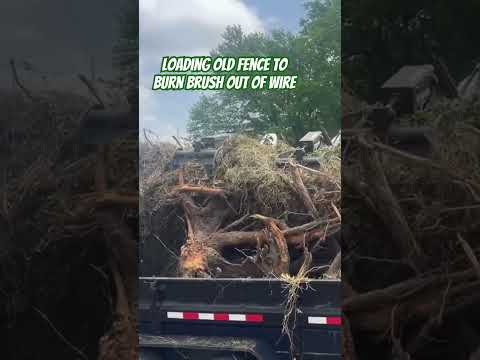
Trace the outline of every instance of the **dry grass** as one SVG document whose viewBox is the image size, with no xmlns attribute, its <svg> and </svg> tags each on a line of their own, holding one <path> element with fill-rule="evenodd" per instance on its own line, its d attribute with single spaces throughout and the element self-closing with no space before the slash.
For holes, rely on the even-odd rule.
<svg viewBox="0 0 480 360">
<path fill-rule="evenodd" d="M 435 132 L 435 140 L 434 159 L 447 167 L 472 180 L 480 183 L 480 152 L 471 150 L 480 148 L 480 101 L 459 101 L 441 102 L 429 112 L 418 113 L 408 119 L 409 123 L 431 126 Z"/>
<path fill-rule="evenodd" d="M 311 256 L 309 253 L 306 257 L 300 269 L 296 275 L 283 274 L 279 277 L 284 283 L 284 288 L 287 293 L 285 305 L 284 316 L 282 322 L 282 333 L 286 335 L 289 339 L 290 345 L 290 352 L 294 354 L 294 348 L 293 330 L 296 324 L 297 304 L 301 292 L 307 289 L 311 279 L 309 275 L 318 269 L 318 267 L 310 267 L 311 263 Z"/>
<path fill-rule="evenodd" d="M 153 209 L 157 200 L 163 197 L 175 183 L 175 174 L 172 172 L 167 172 L 166 167 L 173 157 L 175 152 L 176 146 L 170 143 L 162 142 L 156 143 L 140 143 L 139 149 L 140 175 L 139 187 L 142 204 L 142 210 L 149 209 Z"/>
<path fill-rule="evenodd" d="M 221 182 L 227 191 L 243 194 L 244 199 L 254 199 L 257 206 L 257 211 L 267 215 L 273 214 L 276 210 L 283 209 L 287 209 L 292 200 L 292 195 L 285 170 L 277 168 L 275 164 L 275 160 L 279 154 L 291 149 L 287 144 L 280 144 L 276 147 L 260 144 L 256 139 L 240 136 L 231 140 L 224 145 L 221 151 L 220 158 L 221 162 L 216 175 L 217 180 Z"/>
<path fill-rule="evenodd" d="M 320 157 L 320 164 L 322 172 L 326 174 L 329 178 L 335 181 L 340 179 L 341 173 L 341 144 L 331 148 L 326 148 L 320 149 L 313 153 L 313 156 Z"/>
</svg>

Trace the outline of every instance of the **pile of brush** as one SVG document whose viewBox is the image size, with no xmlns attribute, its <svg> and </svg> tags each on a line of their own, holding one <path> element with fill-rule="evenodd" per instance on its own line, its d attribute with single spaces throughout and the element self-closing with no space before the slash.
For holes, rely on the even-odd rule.
<svg viewBox="0 0 480 360">
<path fill-rule="evenodd" d="M 480 230 L 480 102 L 455 100 L 442 102 L 429 110 L 406 117 L 400 122 L 413 126 L 429 126 L 432 130 L 430 156 L 420 156 L 391 147 L 365 131 L 345 139 L 344 150 L 349 152 L 342 159 L 343 201 L 342 245 L 343 255 L 342 281 L 345 287 L 344 315 L 350 328 L 345 333 L 349 346 L 347 358 L 420 359 L 479 359 L 480 329 L 479 293 L 480 287 L 480 246 L 478 239 Z"/>
<path fill-rule="evenodd" d="M 143 242 L 142 273 L 150 275 L 193 277 L 279 277 L 283 275 L 296 275 L 302 266 L 311 277 L 340 276 L 340 254 L 337 238 L 340 228 L 340 149 L 327 149 L 316 169 L 305 167 L 295 162 L 293 158 L 284 166 L 278 167 L 275 161 L 281 153 L 291 152 L 292 148 L 285 144 L 274 146 L 261 144 L 257 139 L 243 136 L 237 136 L 227 140 L 218 150 L 216 158 L 217 165 L 213 177 L 209 176 L 202 167 L 193 162 L 185 164 L 182 168 L 167 171 L 163 161 L 151 174 L 145 173 L 141 181 L 141 213 Z M 168 147 L 164 144 L 149 144 L 161 152 Z M 141 161 L 150 162 L 141 155 Z M 149 150 L 142 154 L 156 153 Z"/>
<path fill-rule="evenodd" d="M 35 358 L 130 359 L 135 356 L 137 340 L 134 317 L 137 276 L 138 186 L 138 133 L 117 138 L 107 145 L 90 145 L 83 141 L 83 122 L 88 111 L 96 104 L 86 97 L 64 92 L 19 93 L 3 93 L 0 105 L 7 115 L 0 124 L 1 143 L 0 192 L 0 322 L 0 334 L 8 340 L 1 354 L 7 358 L 26 359 Z"/>
</svg>

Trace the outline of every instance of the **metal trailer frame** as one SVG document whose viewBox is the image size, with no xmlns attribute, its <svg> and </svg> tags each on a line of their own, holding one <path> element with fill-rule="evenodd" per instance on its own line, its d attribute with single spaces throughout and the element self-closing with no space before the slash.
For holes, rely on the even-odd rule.
<svg viewBox="0 0 480 360">
<path fill-rule="evenodd" d="M 294 314 L 295 324 L 291 323 L 291 334 L 294 346 L 292 353 L 288 336 L 282 333 L 282 325 L 285 315 L 288 292 L 288 283 L 279 279 L 202 279 L 143 277 L 140 281 L 139 313 L 140 343 L 141 352 L 182 350 L 197 351 L 212 350 L 224 353 L 241 353 L 250 354 L 250 358 L 266 360 L 275 359 L 318 360 L 341 358 L 341 282 L 337 280 L 312 280 L 305 284 L 295 304 Z M 194 360 L 203 359 L 200 355 L 195 355 Z M 234 359 L 234 357 L 219 357 L 218 359 Z"/>
</svg>

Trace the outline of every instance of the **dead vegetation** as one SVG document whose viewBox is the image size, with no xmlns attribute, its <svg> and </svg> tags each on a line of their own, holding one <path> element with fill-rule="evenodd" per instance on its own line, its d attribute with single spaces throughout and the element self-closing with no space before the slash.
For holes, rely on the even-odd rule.
<svg viewBox="0 0 480 360">
<path fill-rule="evenodd" d="M 7 340 L 4 352 L 7 358 L 25 359 L 38 358 L 130 359 L 135 356 L 137 339 L 135 327 L 136 295 L 138 181 L 138 133 L 121 136 L 104 146 L 84 143 L 84 120 L 88 112 L 99 107 L 96 99 L 69 93 L 56 92 L 38 93 L 24 91 L 2 94 L 2 107 L 7 110 L 1 124 L 0 212 L 0 335 Z"/>
<path fill-rule="evenodd" d="M 479 200 L 480 170 L 479 101 L 452 100 L 439 103 L 429 111 L 417 113 L 401 120 L 405 124 L 420 126 L 426 125 L 433 128 L 431 157 L 417 156 L 386 145 L 369 132 L 360 132 L 345 139 L 342 167 L 343 197 L 342 249 L 343 257 L 342 281 L 346 289 L 343 309 L 348 329 L 344 330 L 346 353 L 350 358 L 425 359 L 438 358 L 475 359 L 473 353 L 478 351 L 480 336 L 478 304 L 478 261 L 480 254 L 478 243 L 480 211 Z"/>
<path fill-rule="evenodd" d="M 274 159 L 292 148 L 282 143 L 276 147 L 260 144 L 257 140 L 242 136 L 237 136 L 225 142 L 216 154 L 217 167 L 213 178 L 209 178 L 199 167 L 191 163 L 180 169 L 168 171 L 158 166 L 154 173 L 141 178 L 142 224 L 145 257 L 142 272 L 147 275 L 198 277 L 266 277 L 298 274 L 309 256 L 313 260 L 303 272 L 313 277 L 322 276 L 339 249 L 335 237 L 339 230 L 340 186 L 337 176 L 340 166 L 339 151 L 336 155 L 336 167 L 333 154 L 328 166 L 312 169 L 301 166 L 293 161 L 281 168 L 276 167 Z M 164 144 L 149 144 L 161 153 L 168 146 Z M 159 263 L 158 258 L 169 259 Z M 318 263 L 327 266 L 318 268 Z"/>
</svg>

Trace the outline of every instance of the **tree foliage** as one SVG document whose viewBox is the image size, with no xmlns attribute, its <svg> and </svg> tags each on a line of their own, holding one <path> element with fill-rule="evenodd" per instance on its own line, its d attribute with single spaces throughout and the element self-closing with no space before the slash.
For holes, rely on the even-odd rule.
<svg viewBox="0 0 480 360">
<path fill-rule="evenodd" d="M 129 102 L 133 108 L 138 108 L 138 71 L 139 33 L 138 24 L 139 18 L 138 1 L 132 0 L 128 0 L 122 4 L 117 21 L 118 23 L 118 39 L 113 49 L 113 65 L 118 70 L 120 82 L 126 87 L 127 95 Z"/>
<path fill-rule="evenodd" d="M 377 90 L 383 82 L 403 65 L 431 63 L 431 53 L 439 55 L 445 60 L 453 77 L 459 80 L 471 71 L 480 54 L 477 37 L 478 15 L 480 11 L 480 2 L 473 0 L 457 1 L 439 0 L 435 1 L 431 0 L 407 1 L 401 0 L 384 1 L 375 0 L 342 0 L 342 49 L 343 63 L 342 70 L 358 92 L 366 99 L 373 100 L 377 95 Z"/>
<path fill-rule="evenodd" d="M 299 79 L 295 90 L 272 90 L 217 91 L 201 97 L 191 110 L 188 130 L 191 135 L 196 136 L 208 135 L 219 132 L 238 132 L 248 127 L 258 133 L 275 132 L 294 142 L 309 130 L 317 130 L 322 126 L 333 133 L 340 128 L 340 0 L 323 1 L 315 0 L 306 3 L 306 14 L 301 24 L 301 31 L 295 35 L 280 29 L 269 34 L 261 33 L 245 34 L 239 26 L 229 26 L 223 34 L 223 41 L 210 55 L 215 56 L 269 56 L 288 57 L 290 61 L 287 73 L 298 75 Z"/>
</svg>

